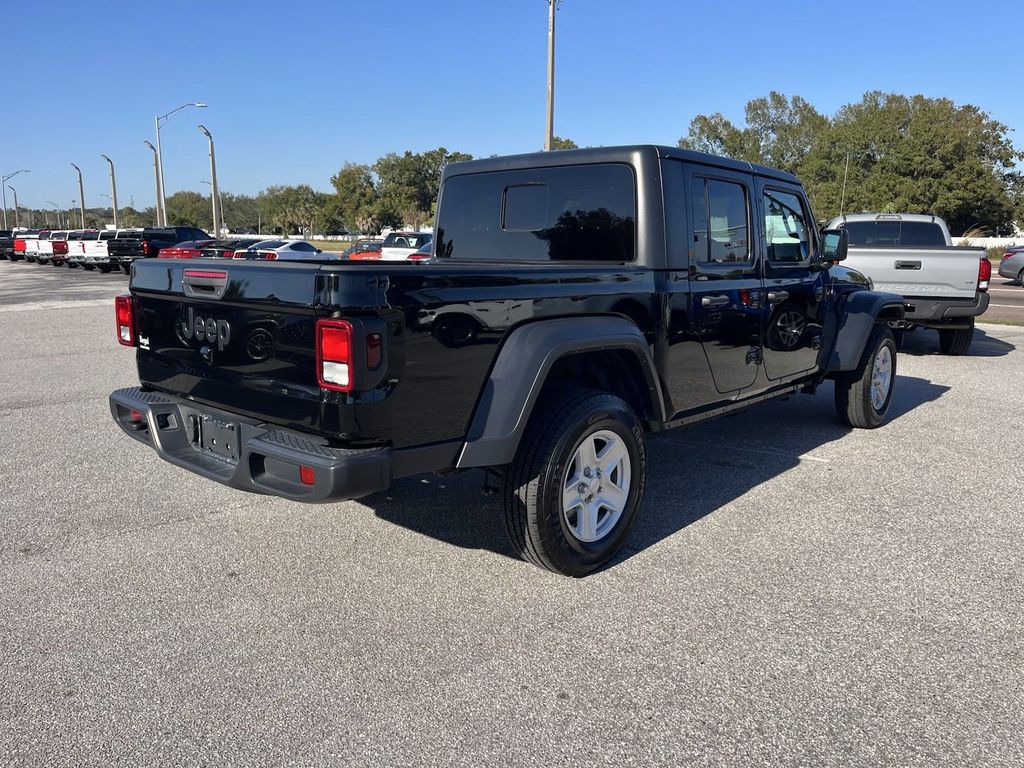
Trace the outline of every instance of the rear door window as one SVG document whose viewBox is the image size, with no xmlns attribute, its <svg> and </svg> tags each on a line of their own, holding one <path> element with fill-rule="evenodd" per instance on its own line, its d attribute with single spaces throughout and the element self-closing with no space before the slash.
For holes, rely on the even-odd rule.
<svg viewBox="0 0 1024 768">
<path fill-rule="evenodd" d="M 745 187 L 739 183 L 717 179 L 694 176 L 691 186 L 691 208 L 693 220 L 693 245 L 694 261 L 701 263 L 724 263 L 747 262 L 751 257 L 749 234 L 749 204 Z"/>
</svg>

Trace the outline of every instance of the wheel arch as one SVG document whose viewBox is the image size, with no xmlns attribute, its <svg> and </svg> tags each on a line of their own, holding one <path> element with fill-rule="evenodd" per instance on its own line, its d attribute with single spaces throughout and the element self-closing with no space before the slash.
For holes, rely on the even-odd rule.
<svg viewBox="0 0 1024 768">
<path fill-rule="evenodd" d="M 640 421 L 649 429 L 660 429 L 665 419 L 664 400 L 649 344 L 635 323 L 621 316 L 594 316 L 537 321 L 521 326 L 510 334 L 502 346 L 475 407 L 465 442 L 457 463 L 458 468 L 498 466 L 512 462 L 533 409 L 545 393 L 557 388 L 576 383 L 620 396 L 634 408 Z"/>
<path fill-rule="evenodd" d="M 827 347 L 830 351 L 824 368 L 827 373 L 854 371 L 859 364 L 868 340 L 876 323 L 898 322 L 904 318 L 904 302 L 902 297 L 897 294 L 864 290 L 848 294 L 838 310 L 839 315 L 833 343 Z"/>
</svg>

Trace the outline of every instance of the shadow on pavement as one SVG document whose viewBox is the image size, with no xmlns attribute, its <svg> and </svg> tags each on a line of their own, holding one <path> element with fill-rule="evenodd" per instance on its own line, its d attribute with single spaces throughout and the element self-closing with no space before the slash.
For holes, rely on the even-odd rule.
<svg viewBox="0 0 1024 768">
<path fill-rule="evenodd" d="M 815 397 L 796 395 L 784 401 L 773 401 L 730 416 L 648 437 L 649 466 L 645 499 L 632 534 L 620 554 L 606 567 L 613 567 L 801 463 L 810 453 L 850 432 L 835 417 L 832 386 L 826 382 Z M 505 527 L 500 500 L 482 495 L 482 472 L 470 472 L 445 477 L 429 476 L 397 480 L 389 491 L 359 500 L 384 520 L 458 547 L 488 550 L 514 558 L 505 536 Z M 917 377 L 899 376 L 889 420 L 899 419 L 919 406 L 940 398 L 949 388 Z"/>
<path fill-rule="evenodd" d="M 914 356 L 942 355 L 939 344 L 938 330 L 918 328 L 906 334 L 898 353 Z M 962 357 L 1001 357 L 1016 349 L 1014 345 L 990 335 L 980 328 L 976 328 L 971 346 Z"/>
</svg>

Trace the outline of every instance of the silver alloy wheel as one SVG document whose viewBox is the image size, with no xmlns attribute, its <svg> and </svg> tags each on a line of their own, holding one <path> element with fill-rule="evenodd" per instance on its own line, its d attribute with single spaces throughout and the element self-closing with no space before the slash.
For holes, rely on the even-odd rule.
<svg viewBox="0 0 1024 768">
<path fill-rule="evenodd" d="M 870 395 L 873 408 L 880 412 L 884 407 L 889 394 L 892 380 L 892 353 L 887 345 L 883 345 L 876 354 L 872 370 Z"/>
<path fill-rule="evenodd" d="M 795 310 L 788 310 L 777 317 L 776 328 L 776 332 L 782 345 L 786 349 L 793 349 L 798 345 L 803 335 L 806 323 L 802 314 Z"/>
<path fill-rule="evenodd" d="M 589 543 L 599 541 L 613 529 L 626 508 L 631 483 L 631 462 L 627 448 L 622 438 L 611 430 L 600 430 L 584 437 L 577 449 L 563 479 L 561 500 L 563 520 L 571 534 L 579 541 Z"/>
</svg>

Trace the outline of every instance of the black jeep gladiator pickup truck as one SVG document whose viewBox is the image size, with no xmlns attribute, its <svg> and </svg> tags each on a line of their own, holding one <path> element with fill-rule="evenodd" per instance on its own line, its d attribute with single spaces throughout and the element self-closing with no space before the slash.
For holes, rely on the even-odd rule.
<svg viewBox="0 0 1024 768">
<path fill-rule="evenodd" d="M 601 566 L 621 547 L 638 513 L 646 479 L 646 434 L 706 419 L 834 379 L 838 417 L 850 426 L 876 428 L 886 417 L 895 384 L 896 350 L 888 323 L 902 319 L 902 297 L 870 291 L 863 276 L 834 264 L 846 256 L 845 232 L 818 232 L 799 180 L 784 172 L 675 148 L 636 146 L 525 155 L 452 164 L 443 171 L 432 259 L 421 263 L 254 262 L 160 259 L 135 261 L 128 295 L 115 302 L 119 342 L 137 348 L 138 386 L 110 394 L 112 416 L 128 435 L 154 448 L 165 460 L 235 488 L 307 501 L 350 499 L 385 490 L 394 479 L 430 471 L 486 468 L 489 487 L 501 485 L 510 541 L 522 557 L 557 572 L 579 577 Z"/>
</svg>

